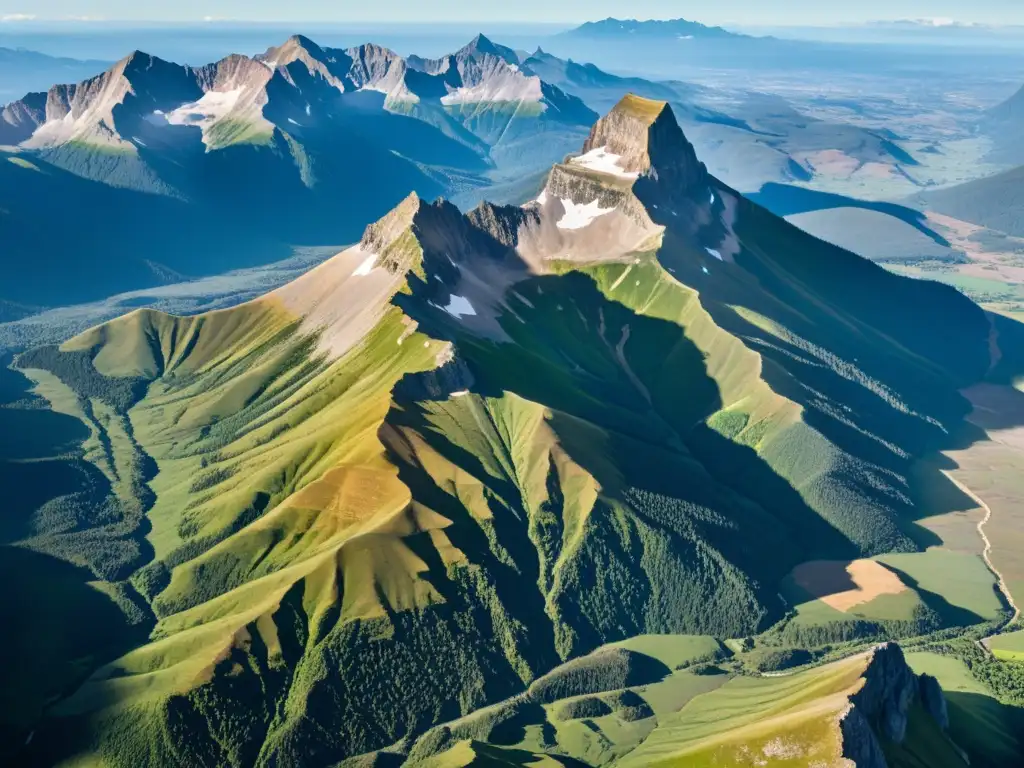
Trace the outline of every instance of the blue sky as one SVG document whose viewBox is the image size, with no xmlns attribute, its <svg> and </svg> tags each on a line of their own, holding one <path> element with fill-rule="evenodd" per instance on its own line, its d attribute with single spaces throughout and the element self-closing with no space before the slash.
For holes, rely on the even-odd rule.
<svg viewBox="0 0 1024 768">
<path fill-rule="evenodd" d="M 608 17 L 667 18 L 682 16 L 713 24 L 813 25 L 901 18 L 947 18 L 959 21 L 999 24 L 1024 24 L 1024 0 L 773 0 L 704 0 L 698 3 L 675 0 L 515 0 L 500 3 L 493 0 L 384 0 L 380 2 L 341 0 L 173 0 L 0 0 L 0 19 L 12 24 L 22 20 L 76 19 L 198 21 L 208 18 L 254 21 L 334 21 L 338 22 L 465 21 L 572 22 Z"/>
</svg>

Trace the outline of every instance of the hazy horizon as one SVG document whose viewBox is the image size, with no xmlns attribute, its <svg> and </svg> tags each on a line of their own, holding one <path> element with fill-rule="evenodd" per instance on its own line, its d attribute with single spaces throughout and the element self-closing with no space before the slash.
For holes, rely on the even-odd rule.
<svg viewBox="0 0 1024 768">
<path fill-rule="evenodd" d="M 128 23 L 199 23 L 212 20 L 245 23 L 420 23 L 467 23 L 467 9 L 475 15 L 474 23 L 534 23 L 573 24 L 610 17 L 646 19 L 686 18 L 708 24 L 743 26 L 801 26 L 867 24 L 883 21 L 934 20 L 940 25 L 956 22 L 1002 26 L 1024 24 L 1024 5 L 1014 0 L 979 0 L 969 4 L 961 0 L 863 0 L 855 4 L 822 4 L 812 0 L 792 0 L 783 7 L 767 6 L 757 0 L 720 0 L 711 7 L 661 0 L 643 0 L 627 4 L 617 0 L 570 0 L 556 5 L 540 0 L 521 0 L 513 7 L 506 5 L 492 7 L 460 0 L 437 0 L 428 6 L 414 0 L 394 0 L 384 8 L 375 5 L 359 8 L 342 8 L 325 0 L 304 0 L 290 4 L 288 15 L 282 17 L 280 5 L 266 0 L 223 0 L 213 3 L 191 0 L 139 4 L 131 0 L 94 0 L 86 5 L 77 0 L 3 0 L 0 4 L 0 24 L 46 24 L 96 21 Z"/>
</svg>

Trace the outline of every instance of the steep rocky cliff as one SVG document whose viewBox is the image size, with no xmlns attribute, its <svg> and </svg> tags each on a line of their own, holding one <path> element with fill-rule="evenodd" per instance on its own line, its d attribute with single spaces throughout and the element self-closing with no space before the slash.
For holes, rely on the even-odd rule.
<svg viewBox="0 0 1024 768">
<path fill-rule="evenodd" d="M 863 687 L 851 698 L 851 702 L 840 722 L 844 756 L 859 768 L 889 768 L 882 743 L 902 745 L 906 739 L 912 707 L 918 703 L 943 731 L 949 726 L 945 697 L 935 678 L 925 675 L 918 677 L 910 668 L 900 647 L 892 643 L 878 646 L 873 652 L 865 673 Z"/>
</svg>

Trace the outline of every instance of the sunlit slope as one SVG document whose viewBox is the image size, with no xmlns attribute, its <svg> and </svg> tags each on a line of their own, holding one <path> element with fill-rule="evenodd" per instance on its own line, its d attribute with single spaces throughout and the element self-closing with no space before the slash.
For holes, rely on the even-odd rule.
<svg viewBox="0 0 1024 768">
<path fill-rule="evenodd" d="M 631 98 L 593 129 L 582 157 L 554 168 L 542 199 L 522 209 L 482 206 L 465 216 L 451 205 L 410 199 L 368 230 L 361 243 L 280 290 L 237 308 L 186 318 L 139 311 L 87 332 L 60 347 L 27 352 L 18 364 L 63 393 L 91 433 L 87 457 L 110 479 L 112 519 L 76 518 L 75 546 L 48 550 L 88 568 L 153 613 L 149 639 L 99 667 L 77 692 L 56 704 L 28 750 L 34 759 L 71 764 L 326 765 L 382 751 L 431 759 L 529 761 L 546 743 L 526 743 L 525 754 L 493 756 L 472 730 L 452 740 L 416 741 L 434 728 L 520 695 L 553 670 L 610 643 L 641 635 L 699 635 L 720 640 L 755 636 L 787 616 L 779 585 L 802 562 L 921 550 L 919 484 L 946 480 L 910 471 L 915 458 L 944 446 L 968 409 L 956 391 L 988 371 L 989 329 L 983 313 L 953 290 L 898 277 L 807 235 L 747 202 L 705 173 L 664 105 Z M 829 697 L 854 684 L 842 678 Z M 558 699 L 588 694 L 569 687 Z"/>
<path fill-rule="evenodd" d="M 737 677 L 715 690 L 695 698 L 676 714 L 662 719 L 641 746 L 615 765 L 628 766 L 729 766 L 749 764 L 767 766 L 843 765 L 920 765 L 960 767 L 968 765 L 954 743 L 943 733 L 945 709 L 934 705 L 929 693 L 936 681 L 915 677 L 897 646 L 884 646 L 854 658 L 788 676 L 753 678 Z"/>
</svg>

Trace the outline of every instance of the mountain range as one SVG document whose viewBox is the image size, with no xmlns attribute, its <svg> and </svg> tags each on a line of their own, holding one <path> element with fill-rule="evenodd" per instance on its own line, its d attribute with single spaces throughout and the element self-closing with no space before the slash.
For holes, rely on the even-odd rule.
<svg viewBox="0 0 1024 768">
<path fill-rule="evenodd" d="M 521 207 L 482 203 L 469 212 L 412 193 L 345 250 L 289 284 L 238 306 L 185 318 L 139 309 L 58 345 L 26 351 L 0 381 L 0 427 L 26 436 L 0 457 L 8 508 L 0 527 L 0 620 L 18 632 L 1 634 L 0 724 L 10 760 L 49 765 L 331 766 L 380 765 L 720 765 L 997 766 L 1022 755 L 1012 672 L 978 648 L 1012 620 L 1018 571 L 1004 583 L 986 564 L 970 498 L 949 479 L 937 452 L 987 442 L 961 391 L 979 385 L 1000 389 L 1021 374 L 1021 327 L 984 311 L 947 285 L 903 278 L 802 232 L 709 174 L 667 103 L 627 95 L 591 127 L 579 153 L 555 164 L 538 196 Z M 996 687 L 943 692 L 933 675 L 960 681 L 985 673 Z M 350 69 L 319 60 L 293 70 L 338 79 Z M 204 139 L 223 137 L 208 109 L 192 107 Z M 444 64 L 416 61 L 408 71 L 444 78 Z M 281 71 L 280 49 L 256 64 Z M 908 655 L 891 641 L 907 638 L 916 648 Z"/>
<path fill-rule="evenodd" d="M 323 49 L 307 38 L 295 37 L 257 57 L 234 55 L 200 68 L 176 65 L 137 51 L 95 78 L 28 95 L 0 111 L 0 143 L 11 147 L 0 158 L 4 196 L 0 227 L 14 270 L 0 298 L 27 304 L 57 304 L 92 299 L 182 275 L 208 274 L 282 258 L 291 246 L 352 242 L 364 226 L 414 189 L 426 196 L 483 187 L 510 175 L 517 177 L 561 158 L 584 137 L 595 116 L 581 101 L 519 69 L 515 53 L 480 36 L 456 53 L 436 60 L 406 59 L 372 44 L 346 50 Z M 62 240 L 77 237 L 76 253 L 70 253 Z M 61 218 L 54 220 L 53 200 L 61 200 Z M 57 225 L 65 235 L 53 237 Z"/>
<path fill-rule="evenodd" d="M 661 82 L 616 75 L 544 52 L 523 55 L 480 36 L 453 54 L 436 59 L 405 58 L 372 43 L 343 50 L 322 47 L 298 35 L 256 57 L 234 55 L 204 67 L 180 66 L 137 51 L 94 78 L 28 95 L 0 110 L 0 231 L 11 256 L 11 275 L 0 290 L 0 301 L 19 306 L 51 306 L 99 299 L 115 293 L 270 262 L 289 256 L 293 247 L 335 245 L 356 240 L 366 223 L 380 216 L 412 189 L 428 199 L 441 193 L 471 207 L 483 195 L 517 203 L 536 193 L 549 166 L 577 148 L 599 112 L 609 109 L 626 91 L 669 101 L 712 169 L 736 188 L 755 192 L 765 182 L 806 180 L 844 168 L 876 164 L 899 174 L 917 162 L 890 139 L 873 131 L 807 117 L 779 98 L 748 94 L 724 100 L 719 92 L 679 81 Z M 61 201 L 60 219 L 54 219 L 54 200 Z"/>
<path fill-rule="evenodd" d="M 709 26 L 682 18 L 667 20 L 654 20 L 618 19 L 610 17 L 601 21 L 587 22 L 561 34 L 564 38 L 598 40 L 630 38 L 679 39 L 683 40 L 700 39 L 716 40 L 744 38 L 749 36 L 731 32 L 718 26 Z"/>
</svg>

